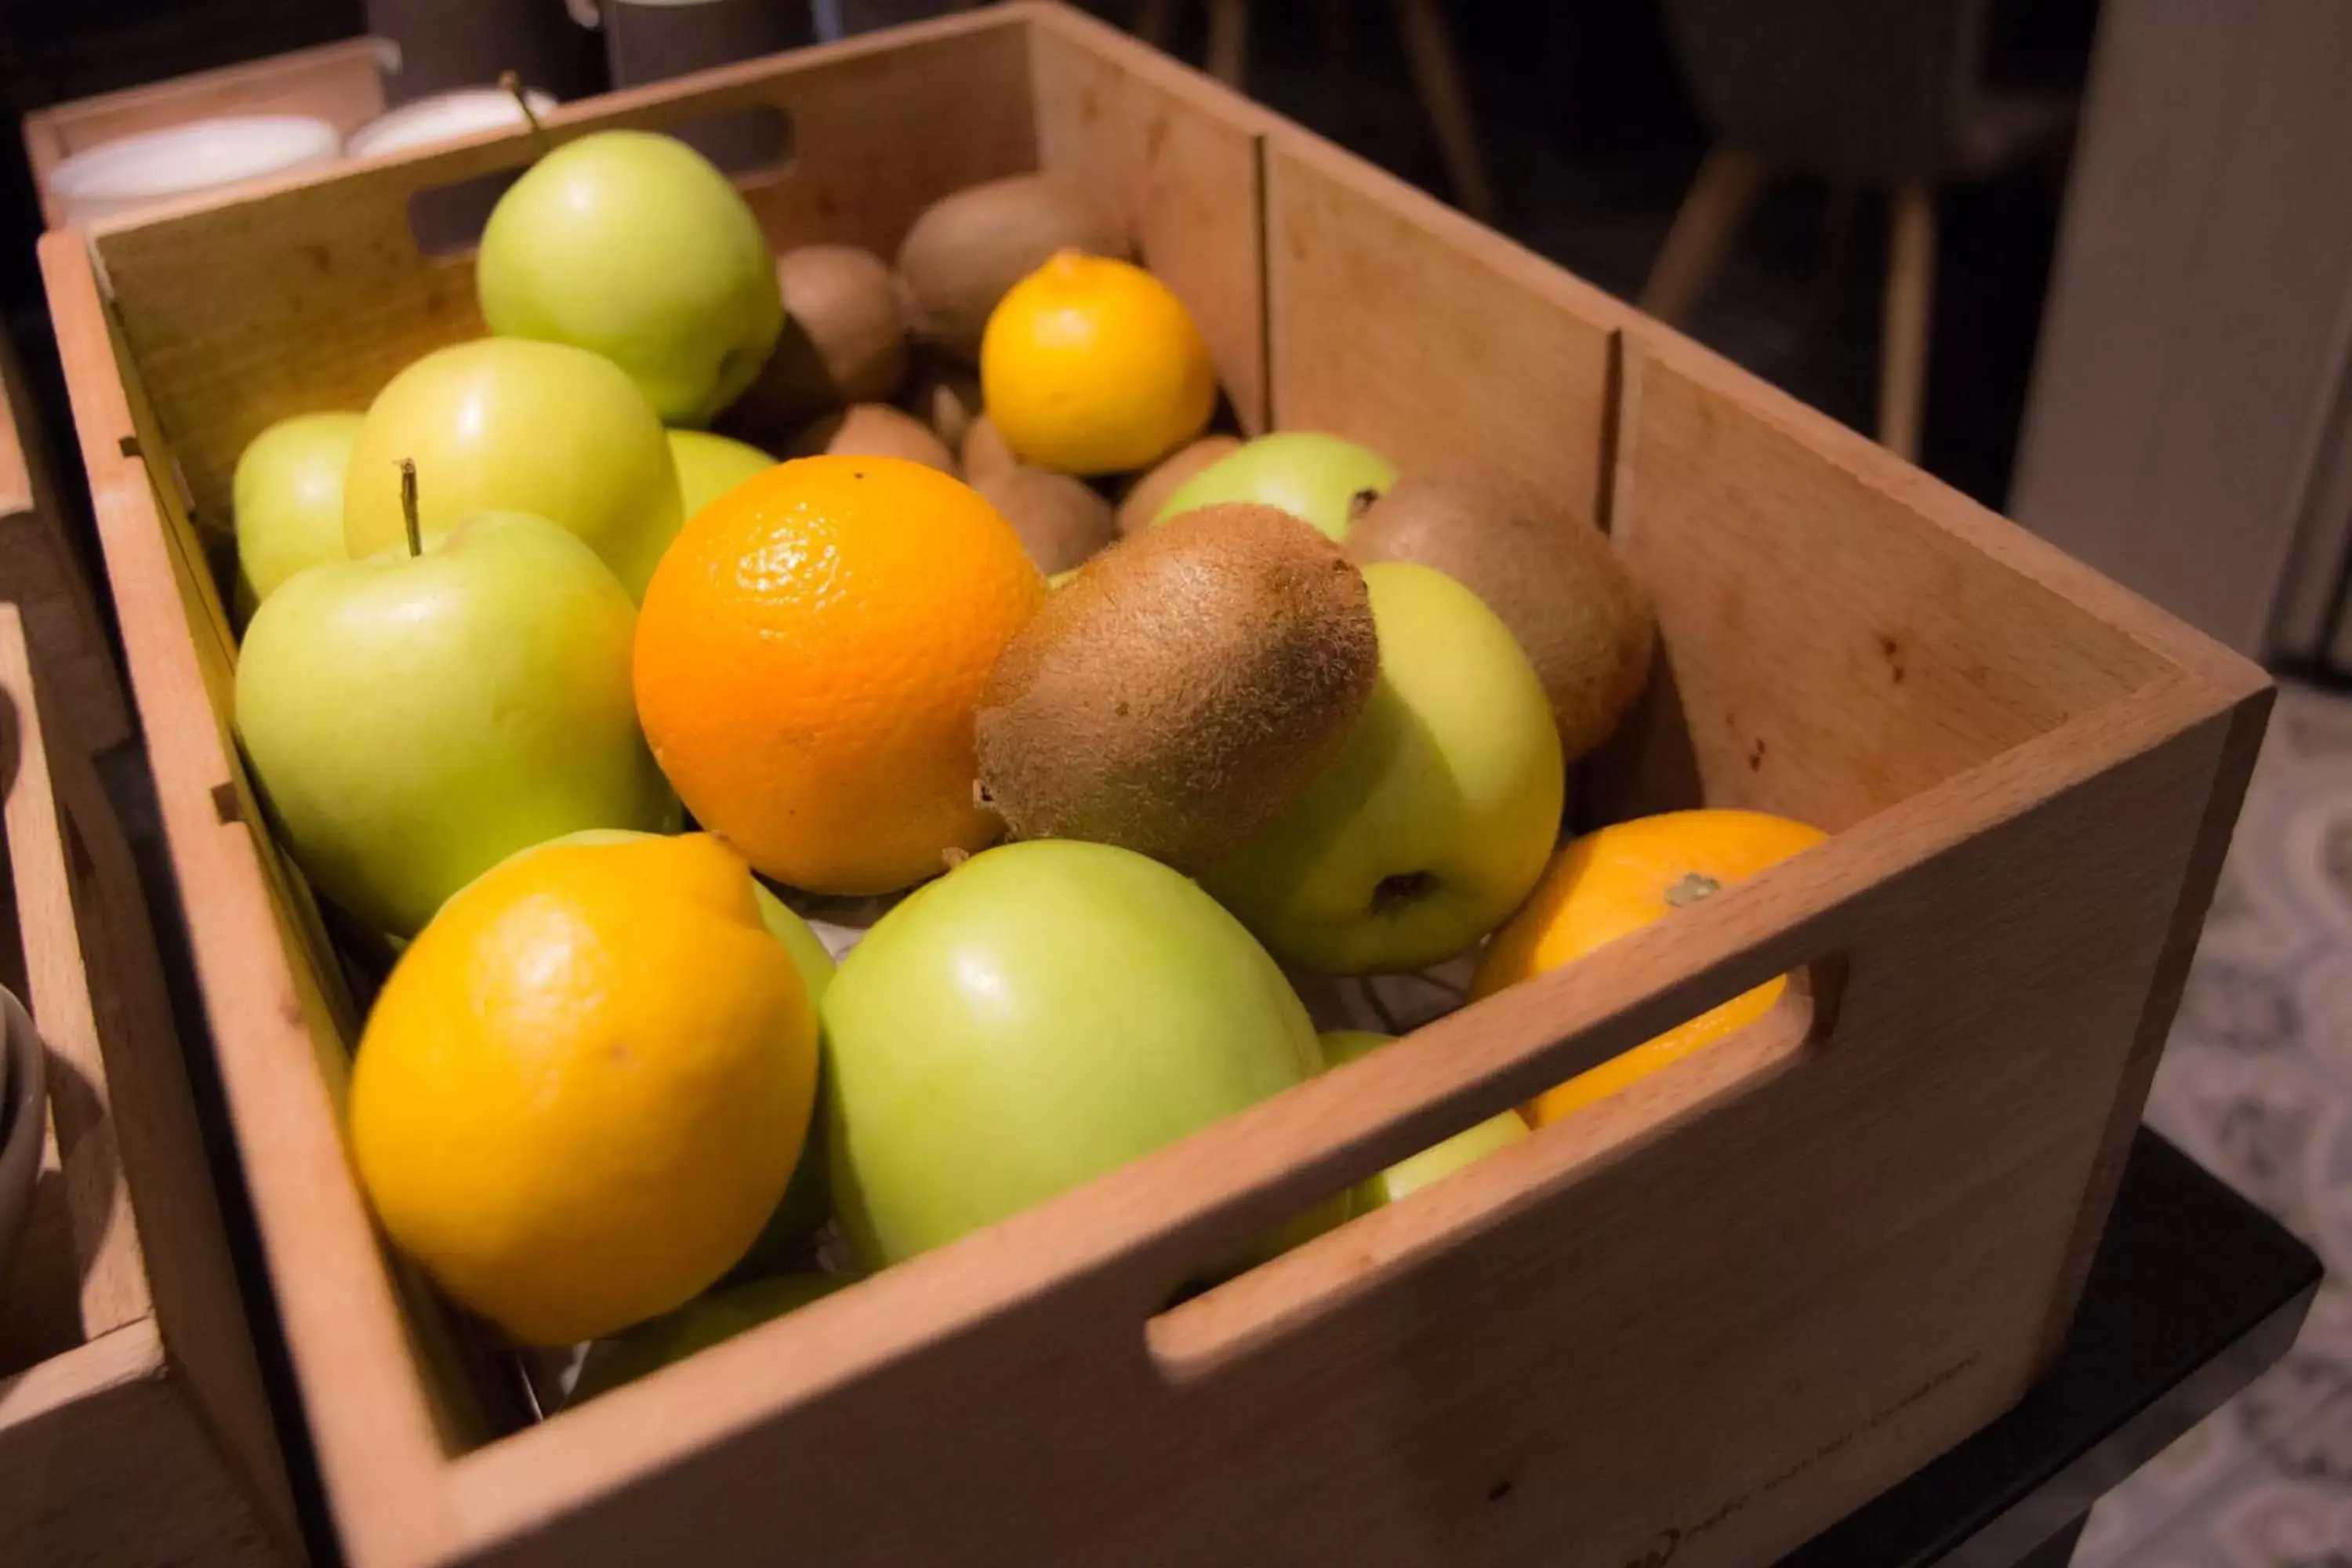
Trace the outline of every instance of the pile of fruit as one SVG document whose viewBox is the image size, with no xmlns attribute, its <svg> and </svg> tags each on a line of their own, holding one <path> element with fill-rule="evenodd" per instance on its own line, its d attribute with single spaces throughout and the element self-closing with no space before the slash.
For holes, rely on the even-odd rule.
<svg viewBox="0 0 2352 1568">
<path fill-rule="evenodd" d="M 281 844 L 336 915 L 398 949 L 360 1040 L 348 1105 L 355 1166 L 386 1233 L 456 1300 L 525 1345 L 599 1342 L 580 1387 L 592 1393 L 873 1269 L 944 1244 L 1378 1047 L 1385 1036 L 1317 1032 L 1296 983 L 1475 961 L 1476 995 L 1569 962 L 1814 841 L 1811 828 L 1744 812 L 1696 811 L 1622 824 L 1559 847 L 1568 768 L 1606 738 L 1644 687 L 1654 640 L 1647 603 L 1585 518 L 1475 455 L 1408 473 L 1333 434 L 1222 434 L 1212 353 L 1179 297 L 1132 260 L 1120 224 L 1051 177 L 1022 176 L 953 194 L 917 220 L 893 261 L 841 245 L 772 251 L 756 216 L 720 174 L 673 139 L 605 132 L 547 153 L 499 204 L 477 263 L 485 338 L 425 354 L 359 412 L 305 414 L 259 435 L 236 469 L 237 731 Z M 1777 982 L 1381 1174 L 1280 1240 L 1396 1199 L 1759 1016 Z M 888 896 L 879 918 L 826 946 L 791 904 Z"/>
</svg>

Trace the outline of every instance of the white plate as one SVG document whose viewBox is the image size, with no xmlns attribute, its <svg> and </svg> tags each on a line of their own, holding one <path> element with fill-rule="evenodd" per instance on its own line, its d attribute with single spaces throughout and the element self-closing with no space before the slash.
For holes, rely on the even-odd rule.
<svg viewBox="0 0 2352 1568">
<path fill-rule="evenodd" d="M 506 129 L 522 124 L 525 119 L 513 97 L 502 88 L 488 87 L 457 89 L 414 101 L 368 122 L 353 132 L 343 148 L 349 157 L 362 158 L 433 144 L 496 129 Z M 556 100 L 533 89 L 526 92 L 533 114 L 543 117 L 556 109 Z"/>
<path fill-rule="evenodd" d="M 283 115 L 213 119 L 103 143 L 67 158 L 50 172 L 46 187 L 61 206 L 67 226 L 79 226 L 155 203 L 218 189 L 252 179 L 325 164 L 338 158 L 341 144 L 333 126 L 313 117 Z"/>
</svg>

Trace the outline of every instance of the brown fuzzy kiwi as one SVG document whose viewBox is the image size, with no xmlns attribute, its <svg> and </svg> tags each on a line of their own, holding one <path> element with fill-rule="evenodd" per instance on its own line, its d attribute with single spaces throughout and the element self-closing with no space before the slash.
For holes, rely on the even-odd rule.
<svg viewBox="0 0 2352 1568">
<path fill-rule="evenodd" d="M 920 356 L 902 403 L 910 413 L 929 425 L 950 449 L 961 451 L 968 433 L 982 413 L 982 392 L 977 379 L 970 370 L 951 364 L 934 353 Z"/>
<path fill-rule="evenodd" d="M 985 686 L 977 721 L 978 798 L 999 813 L 1016 837 L 1077 837 L 1131 848 L 1192 874 L 1209 867 L 1275 819 L 1339 752 L 1370 696 L 1379 670 L 1379 647 L 1364 579 L 1336 545 L 1305 522 L 1272 507 L 1235 504 L 1207 508 L 1114 544 L 1060 586 L 999 658 Z"/>
<path fill-rule="evenodd" d="M 1085 482 L 1067 475 L 1022 464 L 972 479 L 973 487 L 1013 524 L 1033 561 L 1048 576 L 1069 571 L 1091 559 L 1118 537 L 1109 503 Z"/>
<path fill-rule="evenodd" d="M 803 457 L 823 453 L 899 458 L 931 467 L 952 476 L 959 472 L 953 457 L 928 426 L 898 409 L 885 405 L 861 404 L 817 421 L 798 434 L 787 447 L 786 457 Z"/>
<path fill-rule="evenodd" d="M 1066 247 L 1101 256 L 1125 257 L 1129 246 L 1123 226 L 1067 181 L 1045 174 L 1024 174 L 967 187 L 936 202 L 918 217 L 901 245 L 896 262 L 902 300 L 916 336 L 970 363 L 976 362 L 988 317 L 1009 289 Z"/>
<path fill-rule="evenodd" d="M 1166 500 L 1194 474 L 1238 448 L 1243 442 L 1235 436 L 1218 434 L 1202 437 L 1184 446 L 1135 479 L 1119 500 L 1116 512 L 1117 527 L 1122 535 L 1130 535 L 1149 527 Z"/>
<path fill-rule="evenodd" d="M 757 379 L 721 421 L 728 429 L 772 440 L 812 417 L 850 405 L 887 400 L 906 380 L 912 359 L 895 281 L 887 264 L 869 251 L 845 245 L 813 245 L 787 251 L 776 260 L 776 271 L 788 318 L 775 349 Z"/>
<path fill-rule="evenodd" d="M 1604 742 L 1643 689 L 1654 651 L 1654 619 L 1646 594 L 1618 562 L 1599 529 L 1532 485 L 1486 465 L 1459 460 L 1407 473 L 1354 522 L 1346 549 L 1360 565 L 1383 561 L 1412 562 L 1443 572 L 1471 588 L 1510 627 L 1538 673 L 1553 708 L 1565 755 L 1572 763 Z"/>
<path fill-rule="evenodd" d="M 982 414 L 971 422 L 961 445 L 960 458 L 966 479 L 976 485 L 982 480 L 1009 473 L 1021 465 L 994 423 Z"/>
</svg>

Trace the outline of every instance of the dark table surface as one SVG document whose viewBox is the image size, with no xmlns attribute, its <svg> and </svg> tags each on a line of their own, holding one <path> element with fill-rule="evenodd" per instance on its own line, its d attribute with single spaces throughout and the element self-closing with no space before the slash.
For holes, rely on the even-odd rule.
<svg viewBox="0 0 2352 1568">
<path fill-rule="evenodd" d="M 2063 1563 L 2090 1504 L 2246 1385 L 2292 1345 L 2324 1271 L 2319 1258 L 2273 1218 L 2237 1195 L 2156 1133 L 2140 1131 L 2072 1331 L 2059 1361 L 2011 1413 L 1785 1558 L 1780 1568 L 2003 1568 Z"/>
</svg>

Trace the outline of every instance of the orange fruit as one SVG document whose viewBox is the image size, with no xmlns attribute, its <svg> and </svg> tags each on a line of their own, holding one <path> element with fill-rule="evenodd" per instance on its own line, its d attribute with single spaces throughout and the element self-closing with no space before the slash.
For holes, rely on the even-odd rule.
<svg viewBox="0 0 2352 1568">
<path fill-rule="evenodd" d="M 889 458 L 840 455 L 788 461 L 730 490 L 689 521 L 657 566 L 638 615 L 633 672 L 639 716 L 656 758 L 700 826 L 730 841 L 761 873 L 823 894 L 866 895 L 898 889 L 942 870 L 944 852 L 978 850 L 991 840 L 994 821 L 974 806 L 974 717 L 984 679 L 999 653 L 1042 604 L 1048 590 L 1010 524 L 969 486 L 920 464 Z"/>
<path fill-rule="evenodd" d="M 1493 938 L 1473 981 L 1474 999 L 1583 957 L 1614 940 L 1820 842 L 1825 836 L 1815 827 L 1768 814 L 1734 809 L 1701 809 L 1664 814 L 1616 824 L 1574 840 L 1559 851 L 1527 903 Z M 1785 978 L 1776 978 L 1549 1089 L 1522 1110 L 1529 1121 L 1539 1127 L 1613 1093 L 1764 1016 L 1784 991 Z"/>
<path fill-rule="evenodd" d="M 1159 279 L 1130 263 L 1065 250 L 1007 291 L 986 323 L 981 355 L 982 397 L 990 420 L 1019 459 L 1034 465 L 1082 476 L 1118 473 L 1144 468 L 1198 436 L 1213 416 L 1217 389 L 1207 344 L 1181 300 Z"/>
<path fill-rule="evenodd" d="M 776 1207 L 803 1147 L 818 1073 L 816 1012 L 792 955 L 764 922 L 743 859 L 708 835 L 551 845 L 500 864 L 455 895 L 406 948 L 370 1013 L 354 1063 L 347 1105 L 353 1161 L 385 1231 L 456 1299 L 528 1344 L 560 1345 L 604 1335 L 676 1309 L 710 1286 L 742 1257 Z"/>
</svg>

